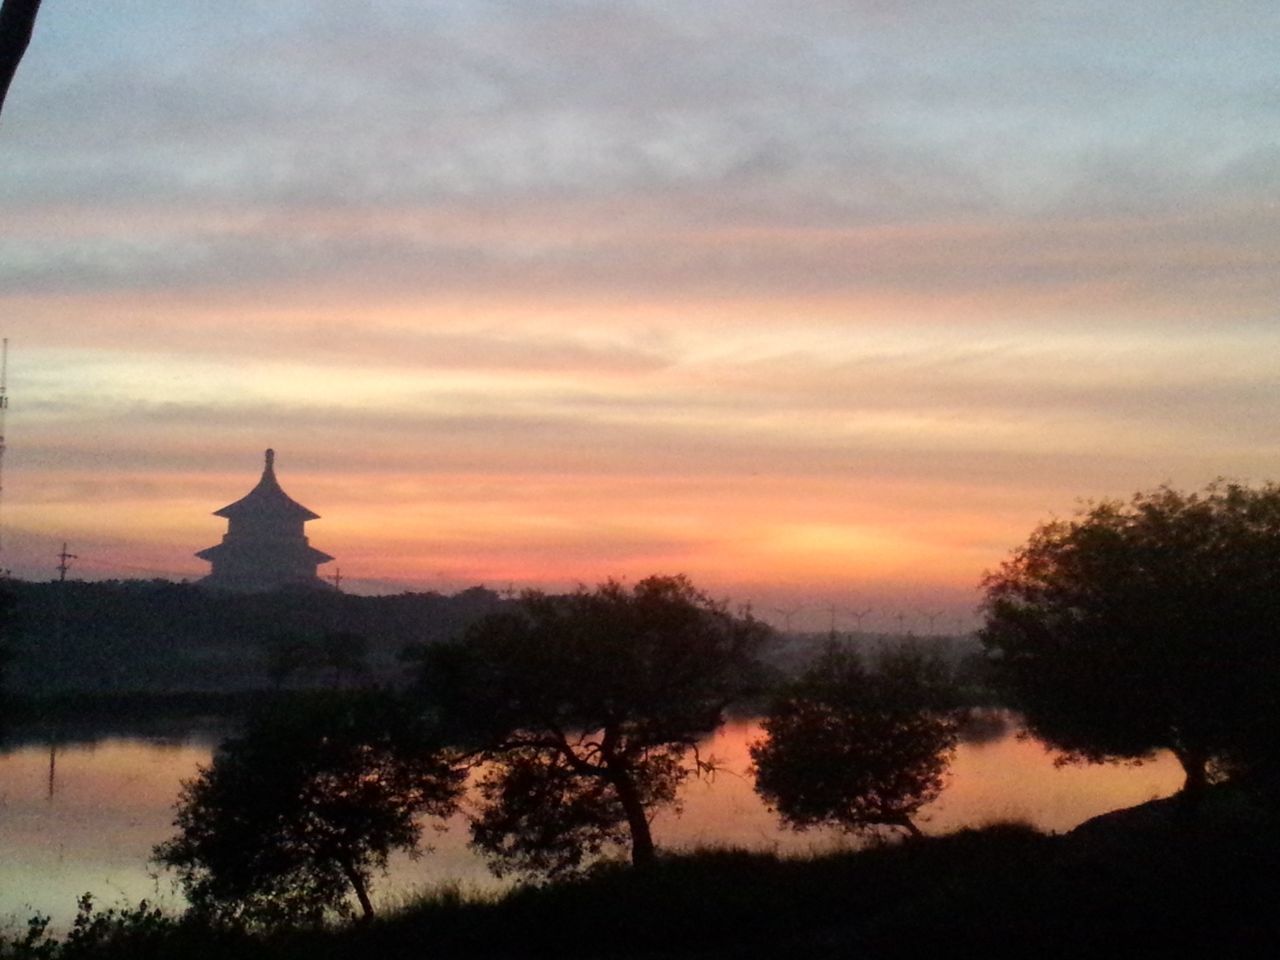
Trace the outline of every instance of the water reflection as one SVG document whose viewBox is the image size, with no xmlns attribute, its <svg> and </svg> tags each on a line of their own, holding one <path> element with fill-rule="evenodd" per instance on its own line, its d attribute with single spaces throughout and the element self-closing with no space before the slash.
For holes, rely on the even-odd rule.
<svg viewBox="0 0 1280 960">
<path fill-rule="evenodd" d="M 1018 739 L 1015 726 L 1006 725 L 998 739 L 983 737 L 960 744 L 945 788 L 938 800 L 923 809 L 918 822 L 925 833 L 945 833 L 961 827 L 1011 819 L 1026 821 L 1045 831 L 1063 832 L 1098 814 L 1174 793 L 1182 783 L 1182 769 L 1167 751 L 1139 766 L 1114 765 L 1054 767 L 1054 755 L 1037 741 Z M 839 831 L 814 829 L 801 833 L 781 829 L 753 791 L 747 745 L 762 734 L 756 721 L 728 723 L 704 748 L 723 763 L 724 770 L 711 781 L 690 782 L 684 793 L 684 812 L 679 818 L 661 814 L 655 824 L 655 839 L 667 848 L 713 844 L 748 846 L 787 852 L 827 848 L 849 842 Z"/>
<path fill-rule="evenodd" d="M 156 877 L 147 860 L 153 845 L 169 836 L 179 782 L 209 760 L 217 733 L 184 741 L 116 739 L 56 746 L 51 774 L 50 744 L 28 744 L 0 757 L 0 918 L 21 922 L 35 909 L 52 915 L 59 924 L 70 920 L 77 895 L 90 890 L 103 905 L 147 898 L 176 906 L 181 902 L 167 876 Z M 1142 766 L 1053 767 L 1052 756 L 1036 741 L 1019 740 L 1007 729 L 1001 736 L 961 744 L 942 797 L 922 812 L 921 827 L 933 833 L 1010 818 L 1025 820 L 1046 830 L 1065 831 L 1093 815 L 1173 793 L 1181 783 L 1180 767 L 1167 753 Z M 660 813 L 654 824 L 655 841 L 664 849 L 735 845 L 786 852 L 806 852 L 849 842 L 835 830 L 813 830 L 799 834 L 782 829 L 753 793 L 747 744 L 760 735 L 757 723 L 741 721 L 728 724 L 701 749 L 721 762 L 715 777 L 689 782 L 683 794 L 683 813 Z M 490 889 L 500 885 L 467 847 L 466 821 L 459 815 L 442 835 L 427 831 L 424 841 L 435 850 L 421 861 L 397 860 L 389 879 L 376 886 L 383 902 L 396 899 L 414 886 L 440 879 L 458 879 L 464 887 Z"/>
<path fill-rule="evenodd" d="M 166 882 L 159 884 L 148 873 L 146 859 L 152 845 L 168 835 L 179 780 L 194 774 L 198 764 L 208 762 L 212 747 L 207 743 L 173 744 L 128 740 L 109 740 L 94 744 L 24 746 L 0 758 L 0 919 L 25 919 L 34 909 L 65 920 L 74 910 L 75 897 L 92 890 L 100 902 L 134 901 L 144 897 L 178 902 Z"/>
</svg>

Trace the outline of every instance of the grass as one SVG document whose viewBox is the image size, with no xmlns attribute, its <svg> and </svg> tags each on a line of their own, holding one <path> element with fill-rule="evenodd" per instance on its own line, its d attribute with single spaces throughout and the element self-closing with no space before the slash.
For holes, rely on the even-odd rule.
<svg viewBox="0 0 1280 960">
<path fill-rule="evenodd" d="M 1008 956 L 1140 955 L 1162 951 L 1235 957 L 1280 937 L 1271 888 L 1280 849 L 1274 821 L 1228 814 L 1207 816 L 1192 827 L 1171 815 L 1102 822 L 1064 836 L 1043 835 L 1022 824 L 998 824 L 922 840 L 798 858 L 718 848 L 666 857 L 642 872 L 612 864 L 579 881 L 479 896 L 447 884 L 414 899 L 368 925 L 253 936 L 206 930 L 173 919 L 167 934 L 119 951 L 75 954 L 86 957 L 155 957 L 325 960 L 354 957 L 394 960 L 401 958 L 733 958 L 922 957 L 944 953 Z"/>
</svg>

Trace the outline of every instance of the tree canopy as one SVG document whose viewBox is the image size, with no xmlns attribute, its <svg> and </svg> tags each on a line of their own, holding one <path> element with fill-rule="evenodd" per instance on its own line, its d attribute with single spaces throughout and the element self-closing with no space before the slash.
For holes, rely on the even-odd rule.
<svg viewBox="0 0 1280 960">
<path fill-rule="evenodd" d="M 1218 483 L 1197 494 L 1162 488 L 1136 494 L 1129 502 L 1105 501 L 1087 507 L 1072 520 L 1045 522 L 985 584 L 986 624 L 980 636 L 995 662 L 998 678 L 1035 733 L 1073 759 L 1101 761 L 1142 757 L 1159 748 L 1171 749 L 1186 770 L 1186 790 L 1196 794 L 1205 785 L 1210 762 L 1232 752 L 1261 717 L 1274 720 L 1280 620 L 1280 488 Z"/>
<path fill-rule="evenodd" d="M 914 836 L 920 833 L 914 819 L 920 808 L 938 797 L 957 739 L 957 720 L 950 706 L 948 675 L 942 663 L 910 648 L 883 652 L 870 669 L 854 651 L 831 646 L 815 664 L 776 694 L 762 722 L 765 736 L 750 746 L 758 794 L 794 829 L 828 824 L 853 832 L 883 826 L 901 827 Z"/>
<path fill-rule="evenodd" d="M 675 802 L 679 784 L 697 768 L 696 743 L 723 722 L 723 709 L 755 680 L 757 650 L 770 631 L 751 617 L 734 616 L 682 578 L 653 576 L 630 588 L 614 581 L 562 597 L 527 591 L 515 609 L 489 617 L 468 631 L 459 643 L 425 648 L 420 684 L 446 721 L 470 739 L 485 762 L 479 785 L 482 806 L 473 824 L 473 840 L 499 871 L 511 869 L 545 876 L 571 872 L 600 851 L 629 842 L 633 863 L 646 863 L 655 855 L 648 819 L 656 807 Z"/>
<path fill-rule="evenodd" d="M 392 849 L 417 854 L 423 815 L 445 817 L 455 810 L 465 776 L 430 741 L 413 717 L 384 694 L 317 697 L 304 704 L 291 699 L 253 720 L 243 736 L 225 742 L 197 777 L 183 783 L 175 823 L 179 834 L 156 847 L 153 859 L 177 871 L 185 893 L 195 910 L 254 923 L 317 921 L 329 913 L 348 914 L 347 898 L 354 893 L 364 916 L 373 916 L 369 887 L 374 869 L 385 870 Z"/>
<path fill-rule="evenodd" d="M 151 580 L 36 582 L 9 580 L 5 587 L 14 597 L 12 640 L 16 656 L 10 670 L 13 686 L 33 695 L 83 690 L 132 692 L 139 691 L 240 690 L 264 687 L 318 687 L 392 684 L 404 678 L 399 653 L 410 643 L 443 641 L 458 635 L 470 624 L 506 605 L 496 592 L 477 587 L 448 596 L 432 593 L 410 593 L 374 597 L 319 590 L 283 590 L 266 593 L 234 594 L 159 579 Z"/>
<path fill-rule="evenodd" d="M 30 41 L 41 0 L 0 0 L 0 109 L 1 111 L 11 82 Z"/>
</svg>

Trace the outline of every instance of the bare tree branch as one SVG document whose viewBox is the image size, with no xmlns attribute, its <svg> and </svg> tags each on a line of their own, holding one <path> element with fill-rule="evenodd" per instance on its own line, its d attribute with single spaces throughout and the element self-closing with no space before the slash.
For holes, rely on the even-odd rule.
<svg viewBox="0 0 1280 960">
<path fill-rule="evenodd" d="M 29 43 L 41 0 L 3 0 L 0 4 L 0 111 L 3 106 L 10 84 Z"/>
</svg>

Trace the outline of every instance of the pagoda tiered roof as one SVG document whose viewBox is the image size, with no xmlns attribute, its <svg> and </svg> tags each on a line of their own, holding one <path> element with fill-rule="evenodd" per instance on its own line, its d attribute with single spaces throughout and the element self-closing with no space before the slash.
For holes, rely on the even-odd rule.
<svg viewBox="0 0 1280 960">
<path fill-rule="evenodd" d="M 317 575 L 317 566 L 335 559 L 330 555 L 310 546 L 304 529 L 306 521 L 318 519 L 318 515 L 284 493 L 275 475 L 273 450 L 267 449 L 262 476 L 246 496 L 214 512 L 228 520 L 228 528 L 220 543 L 197 552 L 196 556 L 211 563 L 212 571 L 199 582 L 208 587 L 240 592 L 257 592 L 292 587 L 329 588 Z"/>
<path fill-rule="evenodd" d="M 319 515 L 289 497 L 280 486 L 274 471 L 274 450 L 268 449 L 265 453 L 265 463 L 262 475 L 256 486 L 242 498 L 215 511 L 214 515 L 232 520 L 269 518 L 305 521 L 319 519 Z"/>
</svg>

